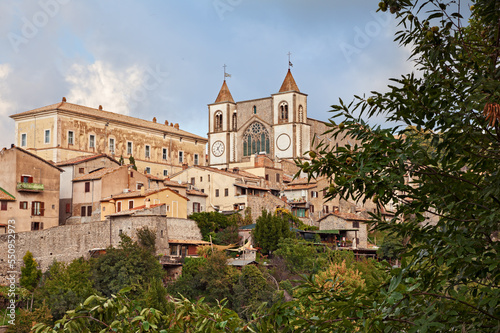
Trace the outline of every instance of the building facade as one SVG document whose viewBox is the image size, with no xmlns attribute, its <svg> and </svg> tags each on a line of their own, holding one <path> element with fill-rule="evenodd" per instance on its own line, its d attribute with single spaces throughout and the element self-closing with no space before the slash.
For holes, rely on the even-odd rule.
<svg viewBox="0 0 500 333">
<path fill-rule="evenodd" d="M 64 97 L 62 102 L 17 114 L 10 116 L 15 120 L 16 142 L 18 146 L 28 150 L 45 159 L 56 163 L 74 158 L 82 155 L 107 154 L 118 160 L 123 157 L 125 163 L 129 163 L 129 158 L 133 157 L 139 171 L 145 173 L 163 177 L 181 170 L 182 165 L 205 165 L 205 147 L 208 139 L 193 134 L 180 129 L 178 124 L 173 124 L 168 122 L 158 123 L 156 119 L 149 121 L 103 110 L 101 106 L 97 109 L 70 103 Z"/>
</svg>

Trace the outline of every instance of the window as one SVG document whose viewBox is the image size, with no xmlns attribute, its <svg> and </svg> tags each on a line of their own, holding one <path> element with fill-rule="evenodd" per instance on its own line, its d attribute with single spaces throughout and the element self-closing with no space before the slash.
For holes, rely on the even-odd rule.
<svg viewBox="0 0 500 333">
<path fill-rule="evenodd" d="M 95 148 L 95 135 L 89 135 L 89 148 Z"/>
<path fill-rule="evenodd" d="M 278 122 L 280 123 L 284 122 L 288 122 L 288 105 L 286 102 L 282 102 L 279 106 L 279 117 Z"/>
<path fill-rule="evenodd" d="M 179 139 L 179 142 L 182 142 L 183 138 L 181 136 Z"/>
<path fill-rule="evenodd" d="M 199 163 L 199 156 L 198 154 L 194 154 L 194 165 L 198 165 Z"/>
<path fill-rule="evenodd" d="M 42 230 L 43 228 L 43 222 L 31 222 L 31 230 L 33 231 L 38 230 Z"/>
<path fill-rule="evenodd" d="M 314 205 L 310 205 L 310 213 L 314 213 Z"/>
<path fill-rule="evenodd" d="M 276 182 L 280 182 L 280 174 L 276 174 Z"/>
<path fill-rule="evenodd" d="M 324 207 L 323 205 L 323 211 L 326 215 L 327 214 L 329 213 L 329 207 L 325 205 Z"/>
<path fill-rule="evenodd" d="M 204 181 L 203 180 L 203 177 L 200 176 L 200 182 Z"/>
<path fill-rule="evenodd" d="M 218 197 L 219 197 L 219 189 L 216 189 L 215 192 L 215 196 Z"/>
<path fill-rule="evenodd" d="M 269 174 L 266 174 L 265 176 L 265 180 L 268 181 L 269 181 Z"/>
<path fill-rule="evenodd" d="M 166 170 L 163 170 L 163 176 L 166 177 L 168 176 L 168 170 L 164 169 Z"/>
<path fill-rule="evenodd" d="M 184 160 L 183 155 L 183 151 L 179 151 L 178 155 L 179 161 L 179 163 L 183 163 Z"/>
<path fill-rule="evenodd" d="M 26 201 L 21 201 L 20 204 L 20 209 L 28 209 L 28 202 Z"/>
<path fill-rule="evenodd" d="M 196 213 L 201 211 L 201 210 L 200 207 L 201 209 L 200 203 L 196 202 L 193 202 L 193 213 Z"/>
<path fill-rule="evenodd" d="M 224 194 L 226 198 L 229 194 L 229 192 L 228 188 L 225 188 L 224 193 Z"/>
<path fill-rule="evenodd" d="M 84 168 L 79 168 L 79 173 L 82 174 L 84 173 Z"/>
<path fill-rule="evenodd" d="M 168 149 L 164 148 L 162 150 L 162 158 L 163 160 L 167 160 L 167 150 Z"/>
<path fill-rule="evenodd" d="M 127 142 L 127 154 L 129 155 L 133 155 L 133 146 L 132 142 Z"/>
<path fill-rule="evenodd" d="M 237 114 L 238 113 L 234 112 L 232 118 L 232 129 L 233 131 L 237 131 Z"/>
<path fill-rule="evenodd" d="M 85 193 L 90 192 L 90 182 L 85 182 Z"/>
<path fill-rule="evenodd" d="M 117 201 L 116 211 L 119 212 L 122 210 L 122 203 L 120 200 L 118 203 Z"/>
<path fill-rule="evenodd" d="M 71 213 L 71 204 L 69 203 L 66 204 L 66 210 L 65 208 L 66 213 Z"/>
<path fill-rule="evenodd" d="M 32 204 L 32 216 L 44 216 L 44 202 L 33 201 Z"/>
<path fill-rule="evenodd" d="M 195 185 L 195 177 L 192 177 L 190 181 L 191 185 Z"/>
<path fill-rule="evenodd" d="M 257 109 L 255 105 L 253 107 L 253 113 L 256 114 L 257 113 Z"/>
<path fill-rule="evenodd" d="M 68 131 L 68 143 L 69 145 L 73 145 L 74 143 L 74 132 L 72 131 Z"/>
<path fill-rule="evenodd" d="M 152 173 L 151 172 L 151 171 L 150 167 L 146 167 L 145 169 L 145 173 L 148 174 Z"/>
<path fill-rule="evenodd" d="M 86 206 L 81 206 L 81 216 L 84 217 L 86 216 L 87 211 Z"/>
<path fill-rule="evenodd" d="M 353 221 L 352 223 L 352 227 L 355 228 L 359 228 L 359 221 Z"/>
<path fill-rule="evenodd" d="M 128 209 L 132 209 L 134 206 L 134 201 L 129 201 L 128 204 Z"/>
<path fill-rule="evenodd" d="M 26 183 L 33 183 L 33 177 L 25 175 L 24 175 L 22 176 L 21 177 L 21 182 Z"/>
<path fill-rule="evenodd" d="M 28 134 L 24 133 L 22 134 L 21 135 L 21 147 L 25 147 L 27 144 L 27 135 Z"/>
<path fill-rule="evenodd" d="M 92 216 L 92 206 L 87 206 L 87 216 Z"/>
<path fill-rule="evenodd" d="M 266 128 L 259 122 L 254 122 L 248 127 L 243 136 L 243 155 L 246 156 L 262 152 L 269 154 L 270 150 L 269 145 L 269 134 Z"/>
<path fill-rule="evenodd" d="M 217 111 L 214 115 L 214 130 L 215 132 L 219 132 L 222 131 L 222 126 L 223 120 L 222 111 Z"/>
<path fill-rule="evenodd" d="M 145 147 L 145 158 L 150 158 L 150 147 L 151 146 L 147 145 Z"/>
<path fill-rule="evenodd" d="M 112 154 L 114 154 L 115 150 L 115 140 L 114 138 L 110 138 L 109 141 L 109 152 Z"/>
<path fill-rule="evenodd" d="M 6 211 L 7 209 L 7 201 L 1 201 L 1 209 L 2 211 Z"/>
<path fill-rule="evenodd" d="M 313 198 L 317 198 L 318 196 L 318 192 L 316 191 L 311 191 L 311 197 Z"/>
<path fill-rule="evenodd" d="M 45 144 L 49 144 L 50 142 L 50 130 L 45 130 L 44 138 L 44 142 Z"/>
<path fill-rule="evenodd" d="M 142 183 L 138 183 L 140 182 L 136 183 L 136 189 L 139 190 L 145 185 Z"/>
<path fill-rule="evenodd" d="M 208 175 L 208 180 L 210 183 L 210 175 Z"/>
</svg>

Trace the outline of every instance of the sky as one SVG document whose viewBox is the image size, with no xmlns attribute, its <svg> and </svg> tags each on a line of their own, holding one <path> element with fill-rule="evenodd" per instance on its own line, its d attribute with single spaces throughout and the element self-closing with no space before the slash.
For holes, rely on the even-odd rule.
<svg viewBox="0 0 500 333">
<path fill-rule="evenodd" d="M 1 0 L 0 6 L 0 147 L 7 147 L 15 141 L 14 122 L 9 115 L 60 102 L 63 96 L 70 102 L 96 108 L 101 104 L 104 110 L 146 119 L 179 123 L 181 129 L 206 137 L 208 129 L 208 104 L 215 102 L 224 78 L 223 64 L 230 75 L 227 83 L 234 99 L 238 101 L 267 97 L 278 92 L 288 69 L 288 52 L 292 65 L 292 73 L 301 92 L 308 94 L 308 117 L 326 121 L 331 115 L 330 106 L 340 100 L 351 101 L 354 95 L 368 94 L 372 91 L 385 91 L 390 78 L 414 71 L 412 63 L 407 61 L 410 50 L 399 46 L 393 40 L 397 28 L 394 16 L 388 13 L 376 12 L 378 1 L 304 0 L 100 0 Z M 376 119 L 382 126 L 385 120 Z"/>
</svg>

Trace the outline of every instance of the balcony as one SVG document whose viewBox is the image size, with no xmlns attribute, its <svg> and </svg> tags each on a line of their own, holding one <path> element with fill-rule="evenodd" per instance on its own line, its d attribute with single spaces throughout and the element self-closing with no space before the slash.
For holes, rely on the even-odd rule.
<svg viewBox="0 0 500 333">
<path fill-rule="evenodd" d="M 44 191 L 44 185 L 42 184 L 37 183 L 19 182 L 17 185 L 17 189 L 18 191 L 35 192 L 40 192 Z"/>
</svg>

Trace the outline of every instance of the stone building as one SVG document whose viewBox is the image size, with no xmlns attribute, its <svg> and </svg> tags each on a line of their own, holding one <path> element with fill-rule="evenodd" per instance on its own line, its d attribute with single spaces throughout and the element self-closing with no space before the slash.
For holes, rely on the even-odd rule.
<svg viewBox="0 0 500 333">
<path fill-rule="evenodd" d="M 95 155 L 83 156 L 79 156 L 75 158 L 57 163 L 56 165 L 64 171 L 61 175 L 60 188 L 60 207 L 59 224 L 62 225 L 66 223 L 66 220 L 72 216 L 73 192 L 73 179 L 95 171 L 99 169 L 115 167 L 119 166 L 119 162 L 105 154 L 93 154 Z"/>
<path fill-rule="evenodd" d="M 356 214 L 350 213 L 337 212 L 333 213 L 330 213 L 319 219 L 319 228 L 320 232 L 329 231 L 333 236 L 332 240 L 337 240 L 339 247 L 347 247 L 356 249 L 361 248 L 365 249 L 368 248 L 368 239 L 367 241 L 368 231 L 366 222 L 369 220 Z"/>
<path fill-rule="evenodd" d="M 101 220 L 101 200 L 122 193 L 140 190 L 148 184 L 148 178 L 143 174 L 126 165 L 107 168 L 103 168 L 93 172 L 74 178 L 72 189 L 73 195 L 72 216 L 66 220 L 68 224 L 92 222 L 96 222 Z"/>
<path fill-rule="evenodd" d="M 63 170 L 40 157 L 16 146 L 9 149 L 1 149 L 0 154 L 0 187 L 0 200 L 1 204 L 0 215 L 0 224 L 7 225 L 9 220 L 15 221 L 15 232 L 19 232 L 51 228 L 58 225 L 59 217 L 59 196 L 60 174 Z"/>
<path fill-rule="evenodd" d="M 180 129 L 178 124 L 173 124 L 168 122 L 158 123 L 155 118 L 149 121 L 103 110 L 101 106 L 94 108 L 68 103 L 64 97 L 62 102 L 13 115 L 10 117 L 15 120 L 16 140 L 17 145 L 45 159 L 57 162 L 68 160 L 83 155 L 91 155 L 103 153 L 110 155 L 116 159 L 123 157 L 127 164 L 130 156 L 134 157 L 137 167 L 140 172 L 163 177 L 181 170 L 183 164 L 192 165 L 205 165 L 205 147 L 207 139 Z"/>
</svg>

